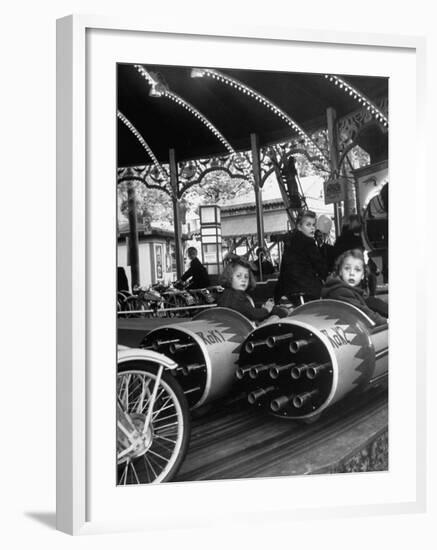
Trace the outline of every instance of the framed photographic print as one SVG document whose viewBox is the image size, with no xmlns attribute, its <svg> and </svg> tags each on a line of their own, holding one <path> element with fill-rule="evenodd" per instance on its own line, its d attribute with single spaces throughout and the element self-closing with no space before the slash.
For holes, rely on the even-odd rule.
<svg viewBox="0 0 437 550">
<path fill-rule="evenodd" d="M 72 15 L 58 21 L 57 67 L 58 115 L 58 211 L 57 499 L 58 528 L 69 533 L 209 525 L 215 522 L 309 518 L 423 510 L 425 503 L 423 317 L 419 297 L 423 290 L 412 271 L 405 269 L 405 248 L 423 254 L 416 224 L 405 226 L 405 216 L 414 221 L 417 207 L 408 189 L 424 187 L 423 163 L 405 163 L 414 143 L 420 159 L 424 41 L 413 37 L 318 33 L 300 30 L 171 28 Z"/>
</svg>

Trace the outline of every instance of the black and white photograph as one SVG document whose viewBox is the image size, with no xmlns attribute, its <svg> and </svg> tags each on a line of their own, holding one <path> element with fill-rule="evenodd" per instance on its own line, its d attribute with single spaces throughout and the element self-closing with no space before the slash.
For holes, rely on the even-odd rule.
<svg viewBox="0 0 437 550">
<path fill-rule="evenodd" d="M 437 300 L 433 287 L 436 189 L 434 172 L 437 81 L 437 45 L 433 4 L 422 0 L 401 6 L 393 0 L 358 4 L 343 0 L 297 3 L 280 0 L 203 4 L 196 0 L 153 2 L 98 0 L 56 2 L 19 0 L 2 11 L 3 243 L 3 421 L 2 539 L 4 548 L 132 548 L 192 550 L 318 548 L 325 550 L 436 547 L 437 497 L 434 468 L 437 459 L 435 339 Z"/>
<path fill-rule="evenodd" d="M 117 349 L 116 484 L 122 485 L 389 471 L 388 409 L 389 351 L 389 77 L 357 74 L 314 73 L 119 62 L 116 67 L 116 179 L 117 197 L 116 258 Z"/>
</svg>

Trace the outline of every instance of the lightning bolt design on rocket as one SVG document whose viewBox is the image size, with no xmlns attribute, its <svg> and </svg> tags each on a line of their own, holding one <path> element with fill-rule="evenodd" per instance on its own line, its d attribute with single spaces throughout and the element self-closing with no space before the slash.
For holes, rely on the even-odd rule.
<svg viewBox="0 0 437 550">
<path fill-rule="evenodd" d="M 210 321 L 211 328 L 220 330 L 220 331 L 225 338 L 227 342 L 233 342 L 237 344 L 235 348 L 231 350 L 233 354 L 239 354 L 240 349 L 241 345 L 243 339 L 241 335 L 239 334 L 231 327 L 226 323 L 218 321 L 214 321 L 212 324 Z"/>
<path fill-rule="evenodd" d="M 353 385 L 359 386 L 369 379 L 369 367 L 367 346 L 363 346 L 363 341 L 365 337 L 357 325 L 345 324 L 336 316 L 334 317 L 325 313 L 312 312 L 312 316 L 328 322 L 330 324 L 340 328 L 344 333 L 349 341 L 349 346 L 356 349 L 355 350 L 352 355 L 352 361 L 350 364 L 350 369 L 356 371 L 356 378 L 352 381 Z"/>
</svg>

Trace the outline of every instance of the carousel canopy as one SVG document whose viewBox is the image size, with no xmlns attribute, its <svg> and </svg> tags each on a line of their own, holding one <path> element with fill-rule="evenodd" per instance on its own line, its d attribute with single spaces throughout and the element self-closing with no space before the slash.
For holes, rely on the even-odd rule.
<svg viewBox="0 0 437 550">
<path fill-rule="evenodd" d="M 357 97 L 322 74 L 219 69 L 220 73 L 230 78 L 233 84 L 205 75 L 191 67 L 142 65 L 150 79 L 146 79 L 137 66 L 130 64 L 119 64 L 117 68 L 118 86 L 118 110 L 142 136 L 159 162 L 168 164 L 170 148 L 174 149 L 178 161 L 222 155 L 230 152 L 226 143 L 237 151 L 250 149 L 250 133 L 257 133 L 261 146 L 288 140 L 297 135 L 288 123 L 258 98 L 264 97 L 290 117 L 307 133 L 326 127 L 326 111 L 328 107 L 334 108 L 339 118 L 362 107 Z M 118 118 L 118 167 L 148 165 L 151 161 L 144 147 L 128 126 Z M 366 98 L 373 102 L 388 96 L 388 79 L 381 77 L 343 75 L 344 80 Z M 386 139 L 376 127 L 363 133 L 361 147 L 373 147 L 380 151 L 384 149 Z M 217 137 L 204 121 L 213 125 L 224 140 Z M 257 99 L 247 92 L 248 88 L 259 94 Z M 248 87 L 245 91 L 237 83 Z M 163 94 L 163 89 L 172 93 Z"/>
</svg>

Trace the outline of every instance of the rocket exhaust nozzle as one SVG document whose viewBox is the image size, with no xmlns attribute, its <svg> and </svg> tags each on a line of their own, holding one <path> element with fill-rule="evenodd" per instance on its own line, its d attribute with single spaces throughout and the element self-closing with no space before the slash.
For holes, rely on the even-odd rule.
<svg viewBox="0 0 437 550">
<path fill-rule="evenodd" d="M 318 393 L 318 389 L 308 392 L 304 392 L 295 396 L 293 399 L 293 406 L 296 408 L 300 408 L 311 401 Z"/>
<path fill-rule="evenodd" d="M 302 349 L 310 345 L 317 340 L 316 339 L 315 337 L 310 337 L 306 339 L 293 340 L 289 345 L 289 349 L 290 353 L 296 354 L 297 353 Z"/>
<path fill-rule="evenodd" d="M 156 341 L 152 343 L 152 347 L 154 350 L 158 350 L 161 347 L 165 345 L 173 344 L 181 342 L 179 338 L 175 338 L 177 339 L 160 340 L 156 340 Z"/>
<path fill-rule="evenodd" d="M 287 374 L 286 373 L 292 369 L 292 368 L 297 364 L 293 362 L 283 365 L 275 366 L 269 369 L 269 376 L 273 379 L 277 379 L 283 373 Z"/>
<path fill-rule="evenodd" d="M 309 366 L 305 373 L 308 379 L 312 380 L 316 378 L 320 373 L 325 372 L 331 367 L 331 362 L 327 362 L 322 364 L 311 366 Z"/>
<path fill-rule="evenodd" d="M 207 366 L 203 363 L 194 363 L 189 365 L 185 365 L 181 367 L 182 375 L 187 376 L 193 372 L 194 372 Z"/>
<path fill-rule="evenodd" d="M 267 338 L 263 340 L 260 340 L 250 341 L 245 344 L 245 351 L 250 354 L 251 353 L 255 350 L 255 348 L 266 345 Z"/>
<path fill-rule="evenodd" d="M 187 349 L 189 349 L 196 345 L 196 343 L 195 342 L 191 342 L 189 343 L 184 344 L 176 343 L 171 343 L 169 347 L 169 351 L 171 354 L 175 354 L 179 351 L 183 351 Z"/>
<path fill-rule="evenodd" d="M 253 365 L 248 365 L 250 366 L 241 367 L 237 368 L 235 375 L 238 380 L 242 380 L 246 374 L 247 373 L 253 368 Z"/>
<path fill-rule="evenodd" d="M 270 407 L 273 412 L 277 412 L 287 406 L 293 403 L 293 400 L 296 395 L 297 394 L 291 394 L 289 395 L 283 395 L 276 398 L 271 401 L 270 406 Z"/>
<path fill-rule="evenodd" d="M 262 365 L 264 364 L 253 366 L 249 371 L 249 376 L 251 379 L 255 379 L 262 373 L 271 369 L 273 365 L 270 363 L 271 364 Z"/>
<path fill-rule="evenodd" d="M 292 339 L 293 337 L 293 333 L 289 333 L 282 335 L 270 336 L 266 338 L 266 343 L 267 347 L 271 349 L 274 348 L 277 343 Z"/>
<path fill-rule="evenodd" d="M 254 404 L 261 398 L 275 390 L 277 388 L 274 386 L 270 386 L 265 388 L 260 388 L 248 394 L 248 400 L 249 404 Z"/>
<path fill-rule="evenodd" d="M 293 367 L 290 372 L 292 378 L 295 380 L 299 379 L 309 368 L 316 365 L 316 363 L 312 363 L 308 364 L 303 363 L 303 364 Z"/>
</svg>

